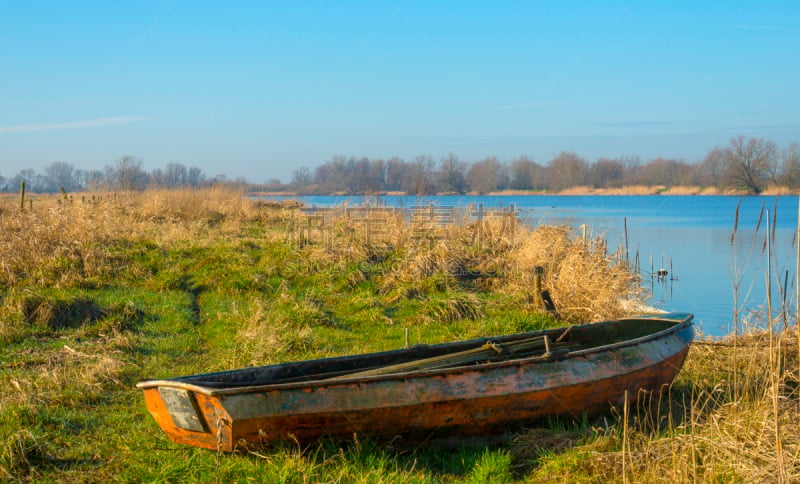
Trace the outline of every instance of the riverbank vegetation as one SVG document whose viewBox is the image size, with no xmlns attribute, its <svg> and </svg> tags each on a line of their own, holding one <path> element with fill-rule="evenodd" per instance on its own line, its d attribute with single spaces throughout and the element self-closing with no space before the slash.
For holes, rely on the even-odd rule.
<svg viewBox="0 0 800 484">
<path fill-rule="evenodd" d="M 700 162 L 688 163 L 684 160 L 658 158 L 645 162 L 636 156 L 626 156 L 589 161 L 572 152 L 564 151 L 545 163 L 539 163 L 524 156 L 506 163 L 492 156 L 472 163 L 462 162 L 452 153 L 441 158 L 437 164 L 431 157 L 421 156 L 409 163 L 395 158 L 387 160 L 377 159 L 336 157 L 312 170 L 302 168 L 295 171 L 292 182 L 285 188 L 304 194 L 325 194 L 338 193 L 350 195 L 391 191 L 411 194 L 468 193 L 486 194 L 507 191 L 535 193 L 561 193 L 570 192 L 591 193 L 596 190 L 625 194 L 645 190 L 649 193 L 660 193 L 676 187 L 697 187 L 697 191 L 708 191 L 712 193 L 735 193 L 758 194 L 768 190 L 800 190 L 800 146 L 794 143 L 782 149 L 769 140 L 740 137 L 732 138 L 727 146 L 714 148 Z"/>
<path fill-rule="evenodd" d="M 83 170 L 61 161 L 50 163 L 41 174 L 27 168 L 7 178 L 0 174 L 0 192 L 17 192 L 24 181 L 29 191 L 40 193 L 86 191 L 197 188 L 223 184 L 244 186 L 248 192 L 291 195 L 357 195 L 400 194 L 409 195 L 510 193 L 528 194 L 776 194 L 800 192 L 800 145 L 793 143 L 781 148 L 770 140 L 737 136 L 725 146 L 712 148 L 702 160 L 692 161 L 659 157 L 646 161 L 634 155 L 588 160 L 573 152 L 564 151 L 546 162 L 522 156 L 512 160 L 501 160 L 493 156 L 478 160 L 462 160 L 451 152 L 437 160 L 431 155 L 416 156 L 413 160 L 336 156 L 311 168 L 303 167 L 293 170 L 291 179 L 283 183 L 276 178 L 261 183 L 250 183 L 244 179 L 229 180 L 224 174 L 210 178 L 199 168 L 175 163 L 147 172 L 141 159 L 131 155 L 122 156 L 103 170 Z"/>
<path fill-rule="evenodd" d="M 348 215 L 347 206 L 332 212 L 324 230 L 295 204 L 248 200 L 242 191 L 217 189 L 84 194 L 80 196 L 38 196 L 20 207 L 17 198 L 0 200 L 0 478 L 25 481 L 326 482 L 656 482 L 723 481 L 756 482 L 800 479 L 800 456 L 797 339 L 792 329 L 773 338 L 755 333 L 728 340 L 695 344 L 675 384 L 665 394 L 644 394 L 639 402 L 594 419 L 543 421 L 498 442 L 469 441 L 421 446 L 399 440 L 384 445 L 358 435 L 345 442 L 326 441 L 302 447 L 291 444 L 227 455 L 171 444 L 147 413 L 135 383 L 143 379 L 230 369 L 244 366 L 396 348 L 407 343 L 431 343 L 612 318 L 625 314 L 624 300 L 640 300 L 643 295 L 622 254 L 598 239 L 587 239 L 565 227 L 524 227 L 507 213 L 475 220 L 460 215 L 445 227 L 411 222 L 402 212 L 386 211 L 379 229 Z M 533 289 L 538 273 L 557 310 L 547 311 Z"/>
</svg>

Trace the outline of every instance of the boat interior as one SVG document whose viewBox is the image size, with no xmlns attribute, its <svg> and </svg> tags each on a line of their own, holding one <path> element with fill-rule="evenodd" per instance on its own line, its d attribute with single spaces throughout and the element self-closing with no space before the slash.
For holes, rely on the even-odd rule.
<svg viewBox="0 0 800 484">
<path fill-rule="evenodd" d="M 589 351 L 614 345 L 631 344 L 674 328 L 691 319 L 691 315 L 671 315 L 663 318 L 655 317 L 625 319 L 524 333 L 431 345 L 418 345 L 403 349 L 374 353 L 292 362 L 174 378 L 169 380 L 216 389 L 250 386 L 274 385 L 338 379 L 354 379 L 378 376 L 455 368 L 510 360 L 531 359 L 545 360 L 568 357 L 572 353 Z"/>
</svg>

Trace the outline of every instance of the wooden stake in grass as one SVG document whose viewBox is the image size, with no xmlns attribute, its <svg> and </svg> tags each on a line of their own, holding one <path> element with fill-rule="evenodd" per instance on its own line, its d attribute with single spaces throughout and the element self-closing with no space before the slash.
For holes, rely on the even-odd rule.
<svg viewBox="0 0 800 484">
<path fill-rule="evenodd" d="M 24 205 L 25 185 L 25 181 L 21 181 L 20 186 L 20 211 L 24 211 Z"/>
</svg>

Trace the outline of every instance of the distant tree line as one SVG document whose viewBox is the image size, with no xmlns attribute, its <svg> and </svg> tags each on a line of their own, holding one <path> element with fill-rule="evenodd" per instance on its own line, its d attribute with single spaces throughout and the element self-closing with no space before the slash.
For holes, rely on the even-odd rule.
<svg viewBox="0 0 800 484">
<path fill-rule="evenodd" d="M 248 185 L 245 179 L 230 181 L 223 175 L 208 178 L 200 168 L 171 163 L 164 168 L 145 171 L 140 158 L 126 155 L 101 170 L 81 170 L 66 162 L 56 161 L 45 167 L 43 174 L 26 168 L 8 179 L 0 174 L 0 191 L 16 192 L 23 180 L 28 190 L 40 193 L 55 193 L 63 189 L 68 192 L 92 190 L 142 190 L 153 187 L 168 188 L 199 187 L 216 183 L 232 183 L 244 186 L 251 190 L 288 191 L 304 194 L 326 194 L 341 193 L 351 195 L 390 192 L 403 192 L 411 195 L 485 193 L 507 190 L 557 192 L 575 187 L 620 188 L 627 186 L 700 186 L 758 194 L 770 187 L 782 187 L 800 192 L 800 145 L 793 143 L 782 149 L 769 140 L 736 136 L 725 146 L 713 148 L 700 162 L 688 163 L 681 159 L 657 158 L 643 163 L 638 156 L 603 158 L 590 162 L 571 151 L 563 151 L 543 165 L 523 156 L 506 163 L 492 156 L 469 164 L 450 153 L 437 160 L 427 154 L 408 161 L 395 157 L 388 160 L 337 156 L 314 168 L 301 167 L 293 171 L 288 184 L 272 178 L 262 185 Z"/>
<path fill-rule="evenodd" d="M 337 156 L 312 170 L 304 166 L 293 171 L 291 183 L 283 185 L 272 184 L 271 188 L 295 191 L 302 194 L 364 194 L 396 191 L 416 195 L 447 193 L 463 194 L 469 192 L 486 193 L 505 190 L 519 190 L 556 192 L 574 187 L 617 188 L 640 185 L 669 187 L 686 185 L 738 190 L 757 194 L 771 186 L 780 186 L 795 190 L 800 188 L 800 145 L 793 143 L 781 150 L 774 142 L 762 139 L 737 136 L 727 146 L 714 148 L 698 163 L 689 163 L 680 159 L 656 158 L 643 164 L 638 156 L 625 156 L 617 158 L 601 158 L 591 163 L 571 151 L 564 151 L 543 165 L 523 156 L 510 162 L 501 162 L 495 156 L 471 163 L 464 162 L 451 153 L 436 161 L 430 156 L 419 156 L 409 162 L 396 157 L 388 160 Z"/>
<path fill-rule="evenodd" d="M 8 179 L 0 175 L 0 191 L 7 192 L 18 191 L 22 182 L 26 183 L 26 190 L 39 193 L 54 193 L 63 190 L 69 192 L 93 190 L 127 190 L 138 191 L 153 187 L 165 188 L 200 187 L 212 182 L 220 181 L 221 176 L 209 181 L 201 168 L 193 167 L 188 168 L 180 163 L 170 163 L 163 169 L 155 169 L 150 172 L 144 171 L 141 159 L 128 155 L 120 157 L 113 165 L 108 165 L 102 170 L 88 170 L 77 169 L 71 164 L 60 161 L 54 162 L 44 168 L 44 173 L 38 173 L 32 169 L 24 169 Z"/>
</svg>

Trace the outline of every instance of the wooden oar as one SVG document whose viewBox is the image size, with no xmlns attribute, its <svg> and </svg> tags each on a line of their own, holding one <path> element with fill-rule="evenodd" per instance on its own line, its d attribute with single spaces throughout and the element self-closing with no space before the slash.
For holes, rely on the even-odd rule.
<svg viewBox="0 0 800 484">
<path fill-rule="evenodd" d="M 546 335 L 500 344 L 489 341 L 479 347 L 468 350 L 417 360 L 362 371 L 358 371 L 327 379 L 332 380 L 356 378 L 438 369 L 466 365 L 482 361 L 496 361 L 513 357 L 519 357 L 544 348 L 547 354 L 553 346 L 564 346 L 563 344 L 551 343 Z"/>
<path fill-rule="evenodd" d="M 341 376 L 332 378 L 332 380 L 350 378 L 356 378 L 408 372 L 439 368 L 449 366 L 456 366 L 488 359 L 492 359 L 501 354 L 502 350 L 499 346 L 488 342 L 477 348 L 403 363 L 381 367 L 369 370 L 356 372 Z"/>
</svg>

